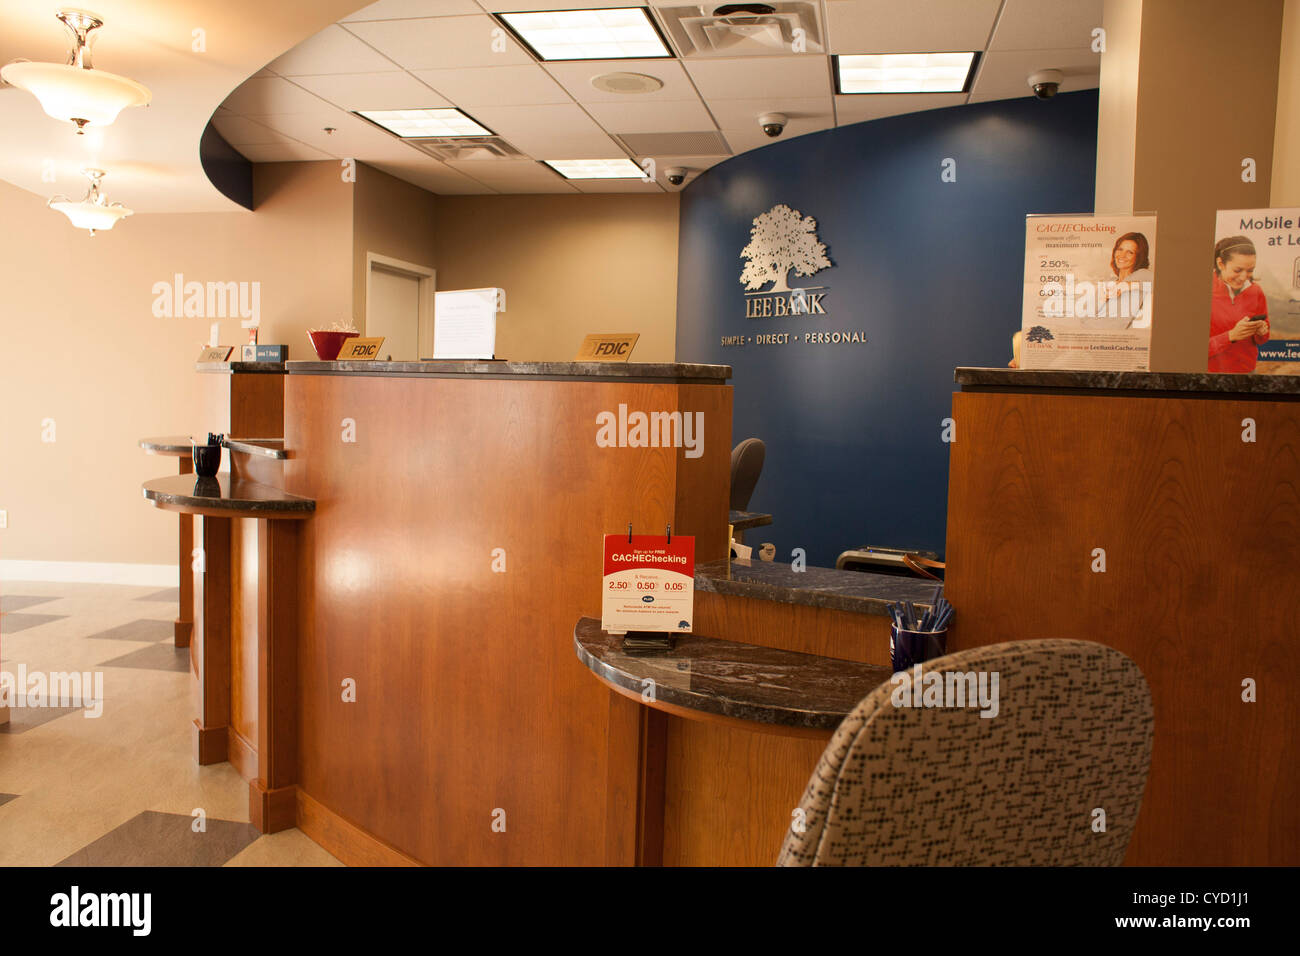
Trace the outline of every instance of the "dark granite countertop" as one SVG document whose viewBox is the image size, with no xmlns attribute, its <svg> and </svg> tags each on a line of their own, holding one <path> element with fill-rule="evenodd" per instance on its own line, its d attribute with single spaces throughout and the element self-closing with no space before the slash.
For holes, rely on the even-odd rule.
<svg viewBox="0 0 1300 956">
<path fill-rule="evenodd" d="M 904 600 L 928 609 L 936 584 L 919 578 L 811 567 L 797 573 L 787 564 L 753 559 L 747 563 L 732 559 L 729 574 L 727 561 L 721 560 L 696 564 L 695 587 L 701 591 L 884 616 L 888 616 L 887 604 Z"/>
<path fill-rule="evenodd" d="M 772 515 L 768 514 L 734 510 L 729 510 L 729 522 L 736 531 L 743 531 L 759 527 L 771 525 L 773 521 Z"/>
<path fill-rule="evenodd" d="M 229 372 L 252 373 L 283 373 L 286 369 L 286 363 L 272 362 L 254 362 L 229 361 L 225 362 L 202 362 L 196 363 L 196 369 L 201 372 Z"/>
<path fill-rule="evenodd" d="M 168 456 L 184 457 L 191 454 L 192 444 L 190 436 L 171 435 L 139 439 L 138 445 L 149 454 Z"/>
<path fill-rule="evenodd" d="M 230 450 L 275 460 L 287 460 L 290 456 L 283 446 L 283 439 L 249 439 L 225 439 L 222 444 Z"/>
<path fill-rule="evenodd" d="M 1202 372 L 1192 373 L 1082 370 L 1023 370 L 1004 368 L 980 368 L 960 367 L 955 370 L 954 381 L 968 391 L 1059 390 L 1073 392 L 1102 391 L 1116 393 L 1204 393 L 1212 397 L 1227 395 L 1257 395 L 1285 399 L 1289 396 L 1300 397 L 1300 375 L 1231 374 Z"/>
<path fill-rule="evenodd" d="M 891 677 L 890 668 L 728 641 L 700 635 L 676 635 L 672 650 L 624 652 L 622 637 L 606 634 L 597 619 L 582 618 L 574 631 L 575 652 L 582 663 L 603 679 L 640 696 L 646 689 L 645 679 L 653 680 L 655 701 L 712 715 L 797 728 L 833 730 L 864 696 Z"/>
<path fill-rule="evenodd" d="M 212 478 L 199 478 L 193 475 L 179 475 L 150 480 L 142 485 L 143 496 L 158 508 L 192 513 L 229 513 L 229 517 L 307 518 L 316 508 L 315 500 L 290 494 L 267 485 L 222 473 Z"/>
<path fill-rule="evenodd" d="M 457 360 L 429 360 L 382 362 L 352 361 L 291 361 L 285 364 L 290 374 L 322 374 L 408 377 L 532 378 L 547 380 L 607 380 L 662 383 L 722 384 L 731 377 L 731 366 L 679 363 L 535 362 Z"/>
</svg>

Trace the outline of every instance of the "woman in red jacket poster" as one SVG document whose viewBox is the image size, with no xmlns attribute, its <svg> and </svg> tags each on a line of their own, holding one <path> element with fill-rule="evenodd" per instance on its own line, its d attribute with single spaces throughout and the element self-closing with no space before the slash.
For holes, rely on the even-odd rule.
<svg viewBox="0 0 1300 956">
<path fill-rule="evenodd" d="M 1258 346 L 1268 341 L 1270 333 L 1265 295 L 1253 278 L 1257 260 L 1255 246 L 1248 237 L 1238 235 L 1219 240 L 1215 247 L 1208 367 L 1209 372 L 1246 373 L 1255 372 L 1258 356 Z"/>
</svg>

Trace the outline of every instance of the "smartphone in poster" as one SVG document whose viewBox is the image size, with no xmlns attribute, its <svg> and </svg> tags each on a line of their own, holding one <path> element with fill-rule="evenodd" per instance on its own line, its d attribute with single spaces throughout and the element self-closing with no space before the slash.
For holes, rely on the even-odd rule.
<svg viewBox="0 0 1300 956">
<path fill-rule="evenodd" d="M 1300 374 L 1300 207 L 1244 210 L 1221 210 L 1217 212 L 1211 290 L 1208 372 L 1279 374 Z"/>
<path fill-rule="evenodd" d="M 1075 369 L 1148 370 L 1153 304 L 1156 216 L 1033 215 L 1027 217 L 1020 367 L 1024 369 Z"/>
<path fill-rule="evenodd" d="M 604 536 L 602 598 L 602 629 L 614 635 L 634 631 L 690 633 L 693 619 L 694 536 L 679 536 L 614 534 Z"/>
</svg>

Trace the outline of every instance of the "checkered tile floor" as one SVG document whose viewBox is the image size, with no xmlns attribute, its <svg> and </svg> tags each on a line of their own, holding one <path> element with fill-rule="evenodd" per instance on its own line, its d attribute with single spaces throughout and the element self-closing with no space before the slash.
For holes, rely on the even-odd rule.
<svg viewBox="0 0 1300 956">
<path fill-rule="evenodd" d="M 199 768 L 191 753 L 192 692 L 188 649 L 174 648 L 173 627 L 179 590 L 106 585 L 0 582 L 0 667 L 12 685 L 23 672 L 29 676 L 26 688 L 16 688 L 7 724 L 0 724 L 0 866 L 29 865 L 116 866 L 337 866 L 339 862 L 296 829 L 262 837 L 248 822 L 248 786 L 229 763 Z M 30 674 L 92 674 L 86 701 L 51 700 L 34 691 Z M 97 691 L 93 675 L 101 675 Z"/>
</svg>

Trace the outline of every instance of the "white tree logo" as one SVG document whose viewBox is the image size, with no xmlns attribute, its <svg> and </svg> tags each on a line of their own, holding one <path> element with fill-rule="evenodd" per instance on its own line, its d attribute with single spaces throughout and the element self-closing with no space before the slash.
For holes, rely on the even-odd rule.
<svg viewBox="0 0 1300 956">
<path fill-rule="evenodd" d="M 816 220 L 784 204 L 779 204 L 753 220 L 749 242 L 740 253 L 741 258 L 747 260 L 739 279 L 747 290 L 757 290 L 767 282 L 774 283 L 770 291 L 776 293 L 790 291 L 787 277 L 792 268 L 798 276 L 810 276 L 832 265 L 826 254 L 826 245 L 818 240 Z"/>
</svg>

